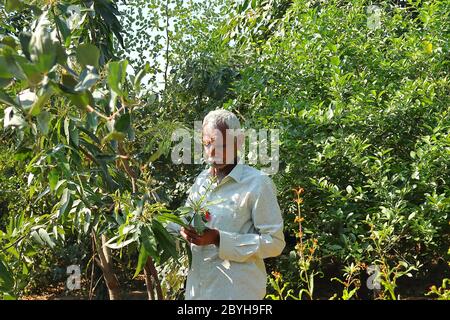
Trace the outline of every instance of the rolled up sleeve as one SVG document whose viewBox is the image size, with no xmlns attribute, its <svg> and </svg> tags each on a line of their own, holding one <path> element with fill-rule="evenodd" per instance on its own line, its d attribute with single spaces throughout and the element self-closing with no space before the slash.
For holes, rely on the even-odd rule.
<svg viewBox="0 0 450 320">
<path fill-rule="evenodd" d="M 219 230 L 220 238 L 219 253 L 219 257 L 224 260 L 228 260 L 238 262 L 244 262 L 249 259 L 255 257 L 263 259 L 280 255 L 285 246 L 283 230 L 283 221 L 280 208 L 277 199 L 275 186 L 270 177 L 266 176 L 261 176 L 258 189 L 255 193 L 251 214 L 256 233 L 241 234 Z"/>
</svg>

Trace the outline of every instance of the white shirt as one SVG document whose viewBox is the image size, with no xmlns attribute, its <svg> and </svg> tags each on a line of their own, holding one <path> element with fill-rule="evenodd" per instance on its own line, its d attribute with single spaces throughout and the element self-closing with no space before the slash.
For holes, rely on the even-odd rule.
<svg viewBox="0 0 450 320">
<path fill-rule="evenodd" d="M 265 298 L 267 275 L 263 259 L 280 255 L 285 246 L 283 231 L 283 222 L 276 196 L 276 189 L 270 177 L 256 169 L 244 164 L 237 164 L 229 174 L 218 184 L 213 184 L 206 197 L 206 201 L 215 201 L 219 199 L 223 201 L 206 207 L 211 215 L 210 221 L 206 224 L 208 228 L 220 230 L 220 243 L 219 248 L 215 245 L 199 246 L 191 244 L 192 256 L 192 264 L 188 274 L 185 295 L 186 300 L 200 299 L 227 300 L 245 299 L 256 300 Z M 199 175 L 190 190 L 189 196 L 197 200 L 205 192 L 210 180 L 209 170 L 205 169 Z"/>
</svg>

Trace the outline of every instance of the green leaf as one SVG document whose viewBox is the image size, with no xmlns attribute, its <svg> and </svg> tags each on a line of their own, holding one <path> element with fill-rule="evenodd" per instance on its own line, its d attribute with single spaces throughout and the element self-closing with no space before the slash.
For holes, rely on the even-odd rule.
<svg viewBox="0 0 450 320">
<path fill-rule="evenodd" d="M 92 66 L 98 69 L 99 67 L 100 50 L 94 45 L 86 43 L 78 46 L 76 50 L 76 54 L 77 60 L 81 65 L 84 69 L 87 66 Z"/>
<path fill-rule="evenodd" d="M 68 117 L 67 116 L 64 120 L 64 131 L 66 138 L 67 144 L 70 144 L 70 128 L 69 130 L 70 122 L 70 118 Z"/>
<path fill-rule="evenodd" d="M 340 62 L 340 60 L 338 56 L 332 56 L 330 60 L 331 64 L 335 66 L 339 66 Z"/>
<path fill-rule="evenodd" d="M 94 132 L 95 132 L 98 125 L 98 118 L 96 114 L 92 112 L 91 112 L 87 114 L 86 119 L 86 128 L 87 130 L 91 130 Z"/>
<path fill-rule="evenodd" d="M 77 80 L 75 79 L 74 75 L 70 74 L 62 74 L 61 79 L 61 83 L 60 87 L 63 92 L 72 93 L 76 92 L 75 91 L 75 88 L 78 84 Z"/>
<path fill-rule="evenodd" d="M 19 94 L 17 99 L 24 110 L 28 111 L 29 114 L 33 116 L 37 116 L 40 112 L 43 105 L 48 101 L 52 94 L 52 89 L 49 87 L 42 87 L 38 92 L 38 93 L 31 91 L 27 89 L 23 91 Z"/>
<path fill-rule="evenodd" d="M 31 60 L 31 58 L 29 50 L 29 46 L 31 39 L 31 33 L 27 32 L 21 32 L 19 35 L 19 40 L 21 45 L 22 51 L 25 56 L 28 60 Z"/>
<path fill-rule="evenodd" d="M 6 301 L 7 300 L 16 300 L 18 299 L 14 296 L 8 293 L 7 293 L 3 294 L 3 295 L 2 299 Z"/>
<path fill-rule="evenodd" d="M 4 88 L 10 85 L 10 84 L 12 80 L 13 79 L 8 79 L 0 78 L 0 89 Z"/>
<path fill-rule="evenodd" d="M 159 260 L 157 246 L 154 234 L 151 228 L 147 225 L 146 225 L 141 228 L 141 239 L 140 239 L 142 244 L 145 249 L 147 255 L 150 256 L 156 260 Z"/>
<path fill-rule="evenodd" d="M 416 216 L 416 212 L 413 212 L 408 216 L 408 220 L 411 220 Z"/>
<path fill-rule="evenodd" d="M 80 82 L 75 86 L 74 91 L 78 92 L 88 90 L 98 81 L 100 77 L 97 73 L 96 69 L 93 67 L 88 65 L 82 72 L 80 76 Z"/>
<path fill-rule="evenodd" d="M 48 12 L 46 12 L 38 19 L 39 23 L 32 34 L 30 40 L 29 47 L 30 57 L 33 62 L 35 62 L 38 68 L 42 72 L 46 72 L 52 68 L 55 65 L 58 52 L 58 48 L 59 44 L 53 37 L 50 30 L 51 26 L 50 22 L 48 19 Z"/>
<path fill-rule="evenodd" d="M 112 31 L 117 38 L 123 49 L 124 45 L 123 39 L 121 34 L 122 30 L 120 22 L 116 16 L 120 14 L 115 6 L 111 1 L 100 0 L 94 2 L 94 7 L 96 12 L 103 18 L 106 25 L 109 26 Z"/>
<path fill-rule="evenodd" d="M 83 91 L 85 92 L 81 92 L 78 94 L 69 94 L 69 98 L 73 104 L 81 108 L 85 108 L 88 105 L 93 105 L 93 99 L 91 94 L 90 91 Z"/>
<path fill-rule="evenodd" d="M 202 219 L 201 215 L 197 213 L 197 214 L 194 215 L 194 228 L 199 235 L 203 234 L 203 233 L 206 228 L 206 227 Z"/>
<path fill-rule="evenodd" d="M 64 121 L 64 131 L 66 136 L 67 144 L 70 144 L 71 141 L 75 146 L 79 146 L 79 134 L 78 130 L 74 124 L 74 121 L 69 118 L 70 117 L 66 117 Z"/>
<path fill-rule="evenodd" d="M 22 4 L 20 0 L 6 0 L 5 9 L 9 12 L 13 11 L 20 8 Z"/>
<path fill-rule="evenodd" d="M 114 140 L 121 141 L 125 139 L 125 134 L 121 132 L 114 131 L 110 133 L 102 139 L 102 144 L 104 144 L 107 142 Z"/>
<path fill-rule="evenodd" d="M 149 72 L 150 68 L 150 66 L 148 62 L 147 62 L 143 68 L 139 71 L 134 80 L 134 87 L 136 91 L 139 91 L 141 87 L 141 82 L 143 77 Z"/>
<path fill-rule="evenodd" d="M 59 180 L 59 174 L 58 170 L 54 169 L 53 169 L 49 172 L 48 176 L 49 186 L 51 191 L 54 191 Z"/>
<path fill-rule="evenodd" d="M 123 114 L 115 121 L 114 128 L 116 131 L 123 132 L 127 132 L 131 127 L 131 117 L 130 113 L 126 112 L 128 113 Z"/>
<path fill-rule="evenodd" d="M 181 207 L 177 209 L 180 213 L 180 214 L 184 215 L 189 213 L 193 211 L 194 210 L 190 207 L 186 206 L 182 207 Z"/>
<path fill-rule="evenodd" d="M 76 147 L 80 146 L 79 145 L 79 131 L 74 123 L 74 121 L 72 120 L 70 120 L 69 131 L 70 129 L 70 136 L 71 140 Z"/>
<path fill-rule="evenodd" d="M 37 116 L 41 111 L 42 106 L 44 106 L 50 98 L 52 94 L 50 88 L 49 90 L 45 90 L 42 94 L 37 97 L 37 99 L 30 109 L 29 114 L 33 116 Z"/>
<path fill-rule="evenodd" d="M 190 244 L 186 242 L 185 245 L 186 252 L 188 257 L 189 267 L 190 269 L 192 265 L 192 252 Z"/>
<path fill-rule="evenodd" d="M 161 222 L 172 222 L 187 228 L 188 226 L 181 218 L 173 214 L 169 213 L 164 213 L 166 214 L 163 214 L 156 216 L 156 219 Z"/>
<path fill-rule="evenodd" d="M 205 205 L 208 206 L 216 205 L 224 202 L 226 200 L 224 199 L 215 199 L 217 200 L 207 201 Z"/>
<path fill-rule="evenodd" d="M 0 291 L 11 291 L 14 285 L 14 280 L 12 276 L 12 274 L 6 264 L 1 260 L 0 261 Z"/>
<path fill-rule="evenodd" d="M 65 188 L 61 197 L 59 204 L 60 204 L 58 217 L 64 217 L 66 213 L 70 210 L 72 202 L 72 201 L 69 188 Z"/>
<path fill-rule="evenodd" d="M 137 278 L 135 277 L 138 276 L 145 265 L 148 258 L 148 255 L 146 250 L 143 244 L 142 244 L 140 248 L 138 262 L 136 270 L 134 276 L 133 274 L 133 278 Z"/>
<path fill-rule="evenodd" d="M 137 240 L 133 238 L 132 239 L 128 239 L 128 240 L 115 243 L 110 243 L 104 244 L 108 247 L 112 249 L 120 249 Z"/>
<path fill-rule="evenodd" d="M 0 78 L 5 78 L 9 79 L 14 77 L 14 75 L 11 71 L 9 67 L 9 64 L 7 60 L 4 56 L 0 56 Z"/>
<path fill-rule="evenodd" d="M 41 132 L 45 135 L 47 135 L 49 130 L 49 124 L 51 120 L 51 114 L 47 111 L 42 111 L 37 117 L 38 128 L 39 128 Z"/>
<path fill-rule="evenodd" d="M 38 243 L 41 245 L 44 245 L 44 243 L 40 236 L 39 235 L 36 231 L 32 231 L 30 234 L 33 239 Z"/>
<path fill-rule="evenodd" d="M 124 95 L 123 88 L 123 84 L 125 80 L 128 62 L 127 60 L 123 60 L 121 61 L 114 61 L 109 63 L 108 66 L 108 77 L 107 79 L 109 87 L 117 94 L 120 96 Z"/>
<path fill-rule="evenodd" d="M 66 21 L 62 20 L 59 16 L 55 16 L 54 18 L 57 26 L 63 38 L 63 39 L 65 43 L 67 39 L 70 35 L 70 30 L 67 25 Z"/>
<path fill-rule="evenodd" d="M 162 249 L 175 259 L 177 259 L 178 255 L 178 252 L 177 252 L 175 243 L 174 238 L 164 227 L 160 222 L 153 218 L 152 223 L 152 229 L 159 245 L 160 245 Z"/>
<path fill-rule="evenodd" d="M 0 103 L 1 103 L 12 106 L 17 107 L 18 107 L 18 104 L 7 94 L 2 90 L 0 90 Z M 5 109 L 5 113 L 6 115 L 6 111 Z"/>
<path fill-rule="evenodd" d="M 45 229 L 41 228 L 38 231 L 38 233 L 41 239 L 45 241 L 51 248 L 54 248 L 55 246 L 55 244 L 51 239 L 49 235 Z"/>
<path fill-rule="evenodd" d="M 118 156 L 114 154 L 98 154 L 94 157 L 100 161 L 111 162 L 116 160 Z"/>
<path fill-rule="evenodd" d="M 35 203 L 43 197 L 50 192 L 50 188 L 48 187 L 46 188 L 39 194 L 35 200 Z M 30 198 L 32 197 L 32 196 L 30 193 Z M 31 189 L 32 190 L 30 187 L 30 192 L 31 193 Z"/>
</svg>

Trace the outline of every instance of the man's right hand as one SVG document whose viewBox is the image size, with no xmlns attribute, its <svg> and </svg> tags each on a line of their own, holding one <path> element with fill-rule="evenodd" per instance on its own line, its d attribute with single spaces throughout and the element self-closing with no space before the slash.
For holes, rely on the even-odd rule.
<svg viewBox="0 0 450 320">
<path fill-rule="evenodd" d="M 180 231 L 180 233 L 185 240 L 196 245 L 202 246 L 212 244 L 219 246 L 220 240 L 219 231 L 215 229 L 206 229 L 202 235 L 197 234 L 195 230 L 192 228 L 186 228 L 182 227 Z"/>
</svg>

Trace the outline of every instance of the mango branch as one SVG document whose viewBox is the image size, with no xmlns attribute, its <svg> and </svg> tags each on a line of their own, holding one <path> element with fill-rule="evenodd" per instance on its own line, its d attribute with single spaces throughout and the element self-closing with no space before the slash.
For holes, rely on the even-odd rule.
<svg viewBox="0 0 450 320">
<path fill-rule="evenodd" d="M 123 146 L 122 142 L 118 142 L 118 149 L 120 157 L 121 162 L 126 173 L 127 173 L 131 180 L 132 184 L 132 189 L 133 193 L 136 193 L 137 189 L 136 188 L 136 183 L 137 175 L 133 171 L 131 168 L 129 163 L 130 159 L 128 155 L 126 153 Z"/>
<path fill-rule="evenodd" d="M 164 299 L 160 281 L 152 258 L 149 256 L 144 267 L 144 272 L 145 280 L 147 287 L 147 291 L 149 299 L 153 300 L 155 297 L 153 290 L 153 284 L 155 284 L 156 293 L 159 300 L 163 300 Z M 122 142 L 118 142 L 118 149 L 120 157 L 121 162 L 125 171 L 131 179 L 133 193 L 137 192 L 136 182 L 137 176 L 135 172 L 132 169 L 129 162 L 130 158 L 125 150 Z"/>
</svg>

